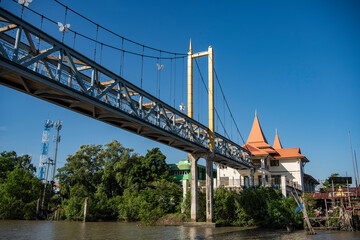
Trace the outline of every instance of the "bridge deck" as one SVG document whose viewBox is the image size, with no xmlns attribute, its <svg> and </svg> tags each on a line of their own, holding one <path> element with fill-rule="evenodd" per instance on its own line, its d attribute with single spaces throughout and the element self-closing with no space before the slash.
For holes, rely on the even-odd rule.
<svg viewBox="0 0 360 240">
<path fill-rule="evenodd" d="M 17 25 L 19 36 L 12 36 L 1 31 L 0 36 L 0 84 L 68 109 L 128 131 L 186 152 L 194 154 L 206 154 L 210 152 L 208 148 L 208 129 L 204 126 L 163 102 L 130 83 L 43 32 L 12 14 L 4 9 L 0 8 L 0 21 Z M 215 139 L 216 148 L 214 161 L 236 169 L 247 169 L 252 166 L 248 151 L 217 133 Z M 49 44 L 50 49 L 36 50 L 31 40 L 34 36 Z M 106 82 L 93 76 L 100 73 L 108 77 Z M 21 35 L 22 31 L 26 34 L 27 41 L 22 40 Z M 85 74 L 83 70 L 90 70 L 90 74 Z"/>
</svg>

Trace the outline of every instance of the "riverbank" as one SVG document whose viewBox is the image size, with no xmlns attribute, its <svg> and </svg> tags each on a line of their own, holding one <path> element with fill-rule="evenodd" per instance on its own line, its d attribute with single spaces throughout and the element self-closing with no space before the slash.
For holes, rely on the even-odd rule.
<svg viewBox="0 0 360 240">
<path fill-rule="evenodd" d="M 14 220 L 0 220 L 0 239 L 7 239 L 11 240 L 26 239 L 30 240 L 37 239 L 52 239 L 56 240 L 69 239 L 85 239 L 89 240 L 118 239 L 128 240 L 139 239 L 149 240 L 192 239 L 221 239 L 225 240 L 242 239 L 288 239 L 297 240 L 344 239 L 351 240 L 359 238 L 359 233 L 355 232 L 331 231 L 318 231 L 316 235 L 311 236 L 307 235 L 305 231 L 296 231 L 288 234 L 285 230 L 278 230 L 248 227 L 232 227 L 210 228 L 199 228 L 179 226 L 147 226 L 136 223 L 114 222 L 87 222 L 85 223 L 73 221 L 60 221 L 56 222 L 50 221 L 36 221 Z"/>
</svg>

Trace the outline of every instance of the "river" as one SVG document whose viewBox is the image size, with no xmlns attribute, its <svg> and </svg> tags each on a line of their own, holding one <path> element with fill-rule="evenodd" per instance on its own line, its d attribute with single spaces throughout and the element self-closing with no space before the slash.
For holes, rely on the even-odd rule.
<svg viewBox="0 0 360 240">
<path fill-rule="evenodd" d="M 200 228 L 177 226 L 142 226 L 137 223 L 107 222 L 90 222 L 86 223 L 76 222 L 68 222 L 62 221 L 58 222 L 44 221 L 36 221 L 0 220 L 0 239 L 18 240 L 23 239 L 29 240 L 34 239 L 58 240 L 69 239 L 103 240 L 122 239 L 126 240 L 139 239 L 153 240 L 188 239 L 222 239 L 226 240 L 241 239 L 280 239 L 303 240 L 338 239 L 350 240 L 355 239 L 360 239 L 360 232 L 325 231 L 317 231 L 317 234 L 312 236 L 307 235 L 305 231 L 296 231 L 291 233 L 281 230 L 272 230 L 251 228 L 231 227 L 207 228 Z"/>
</svg>

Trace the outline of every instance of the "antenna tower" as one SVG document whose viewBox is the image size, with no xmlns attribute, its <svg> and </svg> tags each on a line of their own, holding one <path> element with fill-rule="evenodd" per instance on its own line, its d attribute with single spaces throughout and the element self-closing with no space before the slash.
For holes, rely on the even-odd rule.
<svg viewBox="0 0 360 240">
<path fill-rule="evenodd" d="M 53 163 L 52 180 L 53 182 L 55 181 L 56 169 L 57 156 L 58 148 L 58 143 L 60 142 L 60 138 L 59 131 L 61 130 L 62 126 L 62 121 L 58 120 L 54 125 L 56 129 L 56 137 L 54 138 L 55 144 L 54 160 Z"/>
</svg>

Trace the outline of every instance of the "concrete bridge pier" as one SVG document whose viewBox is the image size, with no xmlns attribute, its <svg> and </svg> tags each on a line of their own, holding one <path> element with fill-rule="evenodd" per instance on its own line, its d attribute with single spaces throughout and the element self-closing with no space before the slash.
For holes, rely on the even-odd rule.
<svg viewBox="0 0 360 240">
<path fill-rule="evenodd" d="M 254 168 L 251 168 L 250 171 L 250 187 L 254 187 L 255 183 L 254 185 L 254 172 L 255 172 Z"/>
<path fill-rule="evenodd" d="M 212 223 L 213 221 L 213 166 L 214 154 L 211 154 L 206 157 L 206 221 Z"/>
<path fill-rule="evenodd" d="M 198 178 L 197 163 L 200 157 L 200 156 L 188 153 L 188 159 L 190 160 L 191 170 L 190 168 L 191 176 L 191 182 L 190 180 L 191 188 L 191 220 L 192 222 L 196 222 L 198 218 L 197 210 L 198 208 Z"/>
<path fill-rule="evenodd" d="M 188 153 L 188 159 L 190 160 L 191 172 L 191 222 L 197 222 L 198 218 L 198 178 L 197 163 L 201 156 L 201 155 L 192 154 Z M 213 168 L 214 154 L 210 154 L 205 156 L 206 162 L 206 221 L 212 224 L 213 220 Z"/>
<path fill-rule="evenodd" d="M 262 176 L 261 180 L 262 178 L 261 185 L 264 186 L 266 185 L 265 168 L 265 158 L 261 158 L 261 178 Z"/>
</svg>

